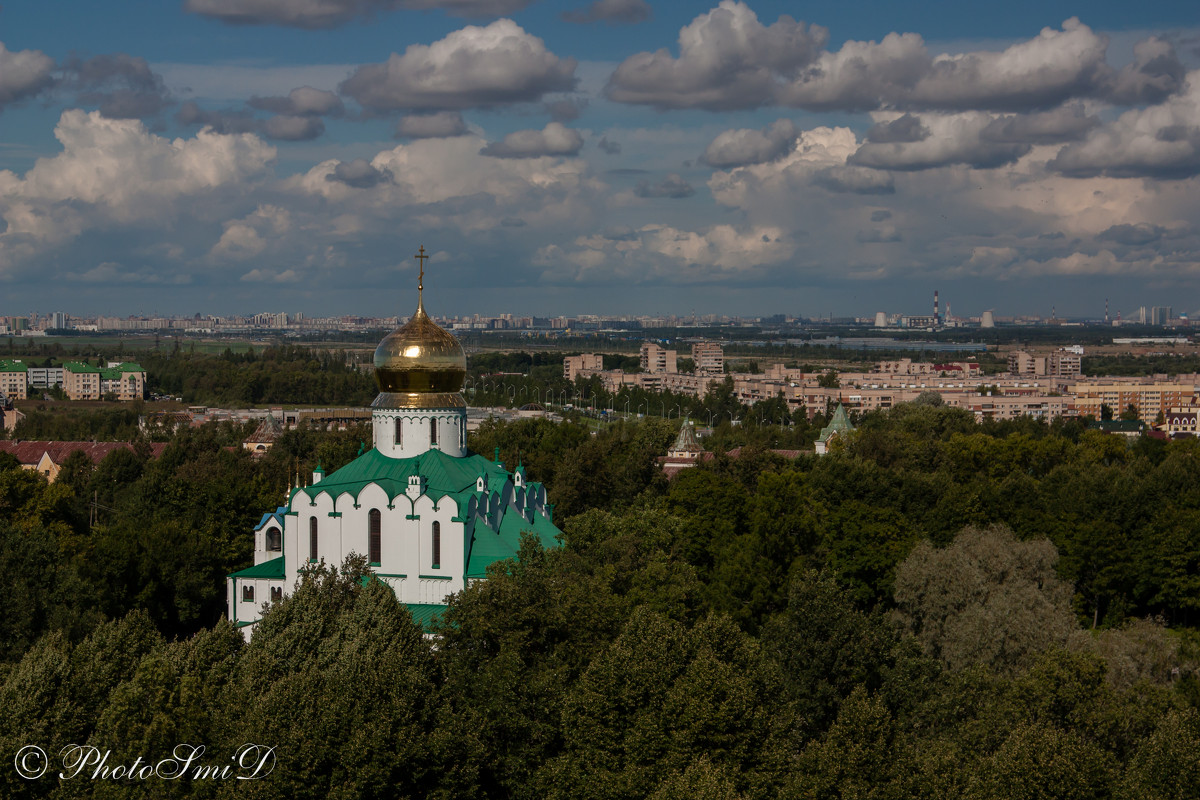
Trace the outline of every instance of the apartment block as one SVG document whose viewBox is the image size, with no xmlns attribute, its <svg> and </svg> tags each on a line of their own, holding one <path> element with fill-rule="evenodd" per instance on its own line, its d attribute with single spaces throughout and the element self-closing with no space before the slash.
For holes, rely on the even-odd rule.
<svg viewBox="0 0 1200 800">
<path fill-rule="evenodd" d="M 27 399 L 28 389 L 27 367 L 22 361 L 0 361 L 0 393 L 10 400 L 20 400 Z"/>
<path fill-rule="evenodd" d="M 1117 416 L 1131 405 L 1138 409 L 1139 419 L 1148 424 L 1153 424 L 1160 413 L 1165 416 L 1174 408 L 1184 408 L 1194 406 L 1197 388 L 1194 381 L 1189 383 L 1160 381 L 1152 382 L 1116 382 L 1110 380 L 1106 382 L 1081 381 L 1072 386 L 1071 392 L 1076 398 L 1076 408 L 1080 416 L 1092 414 L 1097 420 L 1101 418 L 1102 406 L 1106 406 Z"/>
<path fill-rule="evenodd" d="M 723 347 L 717 342 L 701 342 L 692 345 L 692 359 L 694 363 L 696 375 L 722 375 L 724 370 Z"/>
<path fill-rule="evenodd" d="M 677 373 L 677 351 L 665 349 L 653 342 L 646 342 L 642 344 L 640 356 L 640 366 L 644 373 L 654 374 Z"/>
<path fill-rule="evenodd" d="M 109 362 L 106 368 L 100 370 L 101 381 L 100 389 L 102 397 L 109 394 L 115 395 L 117 400 L 126 401 L 143 398 L 145 394 L 146 372 L 140 365 L 132 362 Z"/>
<path fill-rule="evenodd" d="M 978 362 L 964 361 L 944 363 L 920 362 L 915 362 L 908 358 L 889 361 L 882 361 L 877 364 L 876 371 L 883 374 L 903 376 L 926 376 L 952 378 L 973 378 L 982 375 L 982 370 Z"/>
<path fill-rule="evenodd" d="M 603 357 L 599 354 L 582 354 L 577 356 L 571 356 L 564 359 L 563 370 L 563 377 L 567 380 L 572 382 L 583 372 L 603 371 Z"/>
<path fill-rule="evenodd" d="M 62 386 L 64 378 L 64 370 L 60 367 L 30 367 L 27 372 L 28 380 L 28 384 L 30 388 L 40 388 L 44 389 L 58 386 Z"/>
<path fill-rule="evenodd" d="M 1052 376 L 1073 378 L 1081 375 L 1081 356 L 1073 352 L 1061 351 L 1042 356 L 1035 356 L 1023 351 L 1014 351 L 1008 355 L 1008 372 L 1015 376 Z"/>
<path fill-rule="evenodd" d="M 64 372 L 63 389 L 70 400 L 101 400 L 101 377 L 100 368 L 77 362 L 68 362 L 63 365 Z"/>
</svg>

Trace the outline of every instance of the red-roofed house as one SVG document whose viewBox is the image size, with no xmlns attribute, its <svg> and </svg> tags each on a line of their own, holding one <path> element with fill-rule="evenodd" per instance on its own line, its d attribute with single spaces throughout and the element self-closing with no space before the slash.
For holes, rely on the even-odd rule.
<svg viewBox="0 0 1200 800">
<path fill-rule="evenodd" d="M 125 442 L 69 442 L 47 441 L 0 441 L 0 452 L 7 452 L 16 457 L 23 468 L 37 471 L 45 476 L 51 483 L 55 480 L 64 461 L 73 452 L 80 451 L 89 457 L 94 464 L 98 464 L 102 459 L 115 450 L 123 448 L 133 452 L 133 445 Z M 166 443 L 151 443 L 151 457 L 158 458 L 166 447 Z"/>
</svg>

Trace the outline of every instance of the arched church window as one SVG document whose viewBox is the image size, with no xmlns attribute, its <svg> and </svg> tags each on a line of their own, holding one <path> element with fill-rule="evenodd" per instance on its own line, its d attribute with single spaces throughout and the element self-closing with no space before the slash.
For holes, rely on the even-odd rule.
<svg viewBox="0 0 1200 800">
<path fill-rule="evenodd" d="M 398 448 L 402 446 L 402 422 L 401 418 L 396 418 L 394 428 L 394 445 Z"/>
<path fill-rule="evenodd" d="M 437 445 L 438 438 L 437 419 L 435 418 L 430 420 L 430 442 L 431 446 Z"/>
<path fill-rule="evenodd" d="M 316 516 L 311 516 L 309 524 L 309 562 L 315 562 L 318 557 L 318 524 Z"/>
<path fill-rule="evenodd" d="M 371 509 L 369 513 L 369 537 L 368 546 L 370 564 L 378 566 L 381 562 L 381 512 L 377 509 Z"/>
<path fill-rule="evenodd" d="M 439 568 L 441 559 L 441 528 L 439 520 L 432 523 L 432 567 Z"/>
<path fill-rule="evenodd" d="M 266 550 L 275 552 L 282 551 L 281 531 L 275 527 L 267 528 L 265 539 Z"/>
</svg>

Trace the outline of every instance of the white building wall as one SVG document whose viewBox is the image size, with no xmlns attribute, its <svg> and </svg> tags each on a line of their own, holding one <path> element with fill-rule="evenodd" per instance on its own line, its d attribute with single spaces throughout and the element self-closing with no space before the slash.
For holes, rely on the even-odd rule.
<svg viewBox="0 0 1200 800">
<path fill-rule="evenodd" d="M 435 449 L 454 457 L 466 456 L 466 409 L 451 409 L 377 409 L 372 412 L 374 446 L 380 453 L 392 458 L 413 458 L 431 449 Z M 402 430 L 400 440 L 396 442 L 396 419 L 401 419 Z M 432 443 L 431 421 L 437 428 L 437 443 Z"/>
</svg>

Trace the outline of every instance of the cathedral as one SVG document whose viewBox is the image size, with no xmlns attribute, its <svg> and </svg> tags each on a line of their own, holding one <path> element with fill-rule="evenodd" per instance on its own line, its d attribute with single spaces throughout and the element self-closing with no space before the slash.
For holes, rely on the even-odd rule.
<svg viewBox="0 0 1200 800">
<path fill-rule="evenodd" d="M 495 561 L 516 557 L 522 533 L 531 532 L 545 548 L 558 546 L 552 507 L 541 484 L 528 481 L 520 464 L 510 473 L 500 461 L 498 451 L 491 460 L 466 449 L 466 404 L 461 394 L 466 372 L 466 357 L 458 340 L 428 317 L 423 304 L 424 247 L 417 256 L 422 265 L 416 311 L 407 323 L 383 339 L 373 355 L 379 393 L 372 404 L 373 446 L 347 465 L 327 475 L 317 466 L 310 485 L 292 489 L 285 504 L 262 516 L 254 531 L 254 565 L 227 576 L 228 617 L 249 637 L 264 607 L 288 594 L 305 568 L 324 562 L 338 567 L 351 552 L 366 556 L 377 578 L 389 585 L 418 623 L 426 626 L 444 610 L 449 596 L 486 577 L 486 568 Z"/>
</svg>

